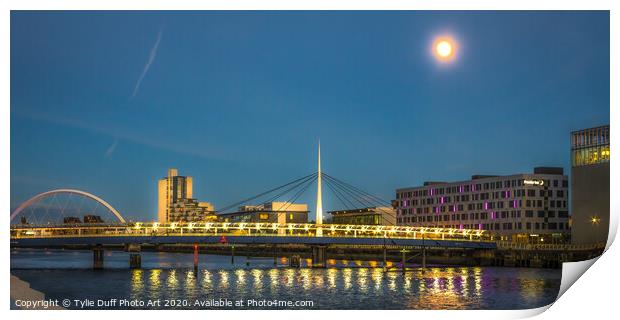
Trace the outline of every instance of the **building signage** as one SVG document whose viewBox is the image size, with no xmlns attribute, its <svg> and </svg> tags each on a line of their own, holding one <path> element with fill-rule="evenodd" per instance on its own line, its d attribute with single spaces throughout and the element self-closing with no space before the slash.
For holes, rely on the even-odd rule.
<svg viewBox="0 0 620 320">
<path fill-rule="evenodd" d="M 522 182 L 526 185 L 536 185 L 540 186 L 544 185 L 544 180 L 525 180 Z"/>
</svg>

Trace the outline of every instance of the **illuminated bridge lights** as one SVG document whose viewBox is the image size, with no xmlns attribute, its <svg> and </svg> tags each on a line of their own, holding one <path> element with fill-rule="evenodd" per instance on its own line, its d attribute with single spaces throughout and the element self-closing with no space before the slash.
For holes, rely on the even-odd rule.
<svg viewBox="0 0 620 320">
<path fill-rule="evenodd" d="M 242 222 L 238 223 L 230 222 L 210 222 L 200 223 L 192 222 L 188 223 L 176 222 L 168 224 L 138 222 L 134 223 L 111 225 L 87 225 L 69 226 L 65 225 L 47 226 L 11 226 L 11 237 L 36 237 L 71 236 L 79 237 L 84 236 L 133 235 L 159 235 L 166 236 L 179 235 L 183 236 L 200 235 L 227 234 L 239 236 L 293 236 L 312 237 L 316 235 L 317 228 L 329 228 L 332 237 L 368 237 L 426 239 L 449 239 L 470 241 L 489 239 L 484 230 L 402 226 L 349 225 L 333 224 L 320 226 L 306 223 L 271 224 Z"/>
</svg>

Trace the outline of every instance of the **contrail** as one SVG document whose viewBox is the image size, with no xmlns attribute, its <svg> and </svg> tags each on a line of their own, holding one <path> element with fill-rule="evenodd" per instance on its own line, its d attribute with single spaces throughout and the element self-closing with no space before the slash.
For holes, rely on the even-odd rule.
<svg viewBox="0 0 620 320">
<path fill-rule="evenodd" d="M 133 92 L 131 98 L 134 98 L 137 94 L 139 90 L 142 81 L 149 70 L 151 65 L 154 61 L 157 53 L 158 48 L 161 38 L 163 29 L 159 31 L 156 41 L 153 47 L 150 52 L 149 58 L 147 62 L 144 67 L 143 71 L 137 81 Z"/>
<path fill-rule="evenodd" d="M 110 157 L 115 150 L 118 144 L 118 139 L 115 139 L 113 143 L 108 148 L 106 151 L 105 155 L 106 157 Z"/>
</svg>

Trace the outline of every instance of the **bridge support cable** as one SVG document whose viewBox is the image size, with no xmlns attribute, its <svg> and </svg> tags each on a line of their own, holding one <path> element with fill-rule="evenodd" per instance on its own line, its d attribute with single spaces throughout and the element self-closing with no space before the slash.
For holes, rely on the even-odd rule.
<svg viewBox="0 0 620 320">
<path fill-rule="evenodd" d="M 312 175 L 312 176 L 288 188 L 277 194 L 272 196 L 266 200 L 260 202 L 267 203 L 277 200 L 285 195 L 290 193 L 297 189 L 297 188 L 302 187 L 307 184 L 312 184 L 316 179 L 317 175 Z"/>
<path fill-rule="evenodd" d="M 341 188 L 356 196 L 360 199 L 359 201 L 371 207 L 375 207 L 377 210 L 387 214 L 388 215 L 396 218 L 395 214 L 380 208 L 386 206 L 391 207 L 392 204 L 386 205 L 387 201 L 381 199 L 373 195 L 340 180 L 334 178 L 326 174 L 326 181 L 331 181 L 336 184 Z"/>
<path fill-rule="evenodd" d="M 330 181 L 340 188 L 344 192 L 351 196 L 364 207 L 374 207 L 376 210 L 386 214 L 396 219 L 395 215 L 388 211 L 381 209 L 382 204 L 375 202 L 374 203 L 369 200 L 367 196 L 340 183 L 330 178 L 326 178 L 325 181 Z M 380 218 L 388 224 L 392 224 L 392 221 L 387 220 L 382 214 Z"/>
<path fill-rule="evenodd" d="M 388 215 L 396 220 L 396 214 L 380 208 L 386 206 L 391 208 L 391 203 L 371 194 L 360 189 L 352 185 L 341 180 L 335 178 L 325 173 L 326 181 L 331 181 L 339 186 L 344 189 L 349 191 L 349 194 L 354 194 L 361 199 L 364 199 L 360 201 L 371 207 L 375 207 L 376 210 Z M 381 216 L 382 220 L 389 223 L 393 223 L 387 220 L 382 214 Z"/>
<path fill-rule="evenodd" d="M 351 185 L 346 184 L 339 180 L 337 180 L 330 176 L 326 176 L 326 181 L 330 181 L 335 184 L 340 188 L 352 196 L 365 207 L 375 207 L 377 210 L 387 214 L 395 218 L 395 215 L 388 211 L 381 209 L 381 207 L 385 206 L 384 203 L 374 199 L 380 199 L 365 192 L 359 191 L 359 189 L 349 186 Z"/>
<path fill-rule="evenodd" d="M 366 201 L 358 194 L 345 187 L 339 183 L 334 180 L 332 180 L 326 176 L 326 177 L 325 181 L 329 181 L 333 183 L 333 187 L 334 185 L 342 194 L 346 194 L 348 198 L 349 199 L 353 200 L 358 203 L 361 207 L 370 207 L 374 206 L 373 204 L 367 201 Z"/>
<path fill-rule="evenodd" d="M 365 207 L 374 207 L 376 210 L 386 214 L 396 219 L 395 214 L 380 208 L 384 205 L 385 201 L 377 197 L 370 194 L 332 177 L 324 173 L 326 179 L 324 180 L 330 182 L 338 189 L 343 193 L 346 193 L 353 197 L 356 201 L 360 203 Z M 390 236 L 388 232 L 384 232 L 387 241 L 389 239 L 392 244 L 396 244 Z M 388 224 L 393 223 L 387 219 L 382 215 L 380 215 L 382 220 Z"/>
<path fill-rule="evenodd" d="M 306 192 L 311 185 L 315 182 L 318 175 L 315 178 L 310 180 L 303 186 L 288 200 L 276 211 L 286 211 L 300 196 Z"/>
<path fill-rule="evenodd" d="M 387 201 L 367 192 L 352 185 L 344 181 L 340 180 L 325 173 L 322 174 L 325 175 L 325 176 L 341 183 L 341 184 L 346 186 L 353 190 L 354 190 L 371 198 L 378 202 L 383 204 L 385 206 L 391 206 L 391 202 Z"/>
<path fill-rule="evenodd" d="M 244 204 L 249 203 L 249 202 L 283 189 L 292 185 L 289 189 L 285 189 L 286 192 L 289 192 L 290 190 L 295 188 L 307 181 L 315 179 L 317 175 L 316 172 L 300 178 L 299 178 L 287 183 L 258 194 L 254 196 L 247 198 L 232 204 L 226 206 L 221 209 L 216 211 L 216 213 L 222 213 L 226 211 Z M 286 193 L 279 192 L 276 196 L 271 198 L 276 198 Z"/>
<path fill-rule="evenodd" d="M 344 208 L 349 209 L 355 209 L 355 205 L 340 192 L 340 191 L 336 189 L 328 179 L 324 180 L 329 189 L 334 193 Z M 348 203 L 349 205 L 346 204 Z"/>
<path fill-rule="evenodd" d="M 325 178 L 331 182 L 338 188 L 345 193 L 346 193 L 363 206 L 366 207 L 371 207 L 376 206 L 376 203 L 371 202 L 365 195 L 353 189 L 348 187 L 340 182 L 326 175 Z"/>
</svg>

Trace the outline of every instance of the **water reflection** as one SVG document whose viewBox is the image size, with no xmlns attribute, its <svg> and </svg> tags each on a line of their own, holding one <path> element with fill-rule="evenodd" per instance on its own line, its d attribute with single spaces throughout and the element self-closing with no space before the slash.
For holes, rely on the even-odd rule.
<svg viewBox="0 0 620 320">
<path fill-rule="evenodd" d="M 173 269 L 168 272 L 167 281 L 166 281 L 169 288 L 174 289 L 178 286 L 178 282 L 175 269 Z"/>
<path fill-rule="evenodd" d="M 499 288 L 517 293 L 524 304 L 535 305 L 548 291 L 548 282 L 544 279 L 534 279 L 515 277 L 503 277 L 499 279 L 485 279 L 484 268 L 475 268 L 431 268 L 414 270 L 404 274 L 400 272 L 385 272 L 380 268 L 372 268 L 284 269 L 219 270 L 215 271 L 201 270 L 197 276 L 193 270 L 168 270 L 154 269 L 146 271 L 138 269 L 130 271 L 131 277 L 130 295 L 132 299 L 139 299 L 147 294 L 152 298 L 160 295 L 162 275 L 166 284 L 166 295 L 173 297 L 195 297 L 213 292 L 220 294 L 226 294 L 230 284 L 234 284 L 235 292 L 242 294 L 249 292 L 256 295 L 270 295 L 277 296 L 282 286 L 294 289 L 284 290 L 283 295 L 292 292 L 309 293 L 318 290 L 319 297 L 328 292 L 339 294 L 340 289 L 348 290 L 364 296 L 387 294 L 410 308 L 453 309 L 472 308 L 497 293 Z M 195 290 L 199 280 L 201 284 L 201 290 Z M 148 273 L 148 282 L 144 281 L 145 272 Z M 179 278 L 185 280 L 179 283 Z M 336 296 L 332 299 L 341 299 Z"/>
<path fill-rule="evenodd" d="M 192 289 L 195 287 L 196 274 L 192 271 L 188 271 L 186 274 L 185 279 L 185 287 Z"/>
<path fill-rule="evenodd" d="M 211 286 L 212 281 L 211 278 L 211 272 L 208 270 L 204 270 L 202 273 L 202 280 L 203 288 L 210 288 Z"/>
<path fill-rule="evenodd" d="M 280 277 L 278 269 L 272 269 L 269 271 L 270 285 L 273 292 L 277 287 L 279 282 Z"/>
<path fill-rule="evenodd" d="M 143 279 L 143 271 L 140 269 L 134 269 L 133 271 L 132 269 L 131 290 L 131 295 L 132 299 L 134 299 L 141 293 L 144 288 Z"/>
<path fill-rule="evenodd" d="M 228 271 L 224 270 L 220 270 L 219 273 L 219 281 L 218 285 L 223 288 L 228 288 L 229 284 L 228 278 L 229 274 Z"/>
<path fill-rule="evenodd" d="M 241 286 L 241 287 L 245 286 L 245 277 L 246 271 L 243 269 L 239 269 L 235 271 L 236 280 L 237 286 Z"/>
<path fill-rule="evenodd" d="M 357 274 L 358 284 L 359 288 L 362 293 L 366 293 L 368 290 L 368 269 L 364 268 L 359 268 Z"/>
<path fill-rule="evenodd" d="M 262 273 L 263 271 L 259 269 L 254 269 L 251 271 L 254 282 L 254 290 L 256 290 L 260 291 L 262 288 L 262 277 L 263 277 Z"/>
<path fill-rule="evenodd" d="M 352 269 L 350 268 L 346 268 L 342 270 L 342 274 L 344 282 L 344 288 L 346 289 L 350 289 L 351 287 L 351 283 Z"/>
<path fill-rule="evenodd" d="M 374 282 L 375 286 L 375 291 L 379 291 L 380 287 L 381 289 L 382 280 L 383 282 L 384 272 L 380 269 L 373 269 L 372 276 L 372 281 Z"/>
<path fill-rule="evenodd" d="M 151 287 L 158 289 L 160 285 L 160 276 L 161 270 L 157 269 L 154 269 L 150 271 L 150 276 L 149 278 Z"/>
<path fill-rule="evenodd" d="M 300 269 L 301 275 L 301 280 L 303 288 L 303 289 L 307 290 L 310 289 L 311 283 L 310 277 L 311 269 L 304 268 L 306 269 Z"/>
<path fill-rule="evenodd" d="M 338 275 L 338 270 L 334 269 L 335 268 L 330 268 L 329 270 L 328 268 L 327 275 L 330 289 L 335 289 L 336 287 L 336 278 Z"/>
<path fill-rule="evenodd" d="M 397 272 L 391 272 L 387 274 L 388 278 L 388 286 L 391 291 L 396 291 L 396 280 L 399 275 Z"/>
<path fill-rule="evenodd" d="M 349 267 L 319 269 L 305 268 L 272 268 L 273 259 L 269 259 L 269 267 L 246 269 L 231 267 L 228 258 L 223 258 L 224 263 L 213 268 L 201 268 L 196 275 L 192 267 L 169 269 L 123 269 L 95 271 L 88 269 L 47 269 L 45 273 L 37 269 L 12 269 L 12 273 L 30 283 L 33 288 L 43 291 L 51 299 L 80 299 L 84 291 L 103 299 L 123 298 L 138 299 L 207 299 L 224 298 L 232 300 L 249 299 L 313 300 L 317 309 L 477 309 L 482 308 L 503 309 L 540 307 L 553 301 L 557 295 L 561 276 L 561 270 L 520 269 L 513 268 L 457 267 L 414 269 L 405 273 L 398 271 L 383 272 L 383 268 L 365 268 L 372 263 L 362 262 L 362 268 L 356 260 L 350 261 L 335 260 L 339 266 L 345 261 Z M 85 259 L 91 259 L 91 255 L 85 255 Z M 221 268 L 222 264 L 230 269 Z"/>
</svg>

